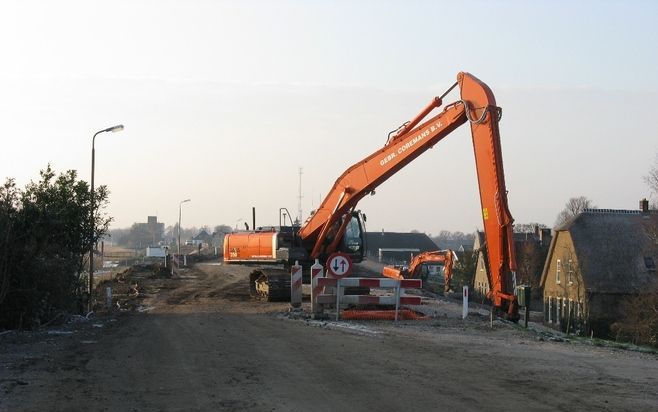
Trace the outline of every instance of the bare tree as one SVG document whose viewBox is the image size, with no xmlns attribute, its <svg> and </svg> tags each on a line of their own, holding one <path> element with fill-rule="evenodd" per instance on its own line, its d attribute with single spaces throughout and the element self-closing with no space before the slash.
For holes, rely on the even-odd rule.
<svg viewBox="0 0 658 412">
<path fill-rule="evenodd" d="M 584 196 L 577 197 L 573 197 L 569 199 L 564 208 L 558 215 L 555 224 L 556 227 L 560 226 L 564 224 L 577 215 L 586 209 L 595 207 L 590 199 Z"/>
<path fill-rule="evenodd" d="M 591 301 L 591 294 L 584 286 L 584 277 L 583 273 L 587 262 L 583 260 L 578 260 L 576 255 L 572 249 L 564 247 L 561 253 L 561 272 L 560 287 L 562 294 L 562 298 L 569 300 L 568 304 L 563 303 L 561 314 L 561 325 L 564 331 L 568 334 L 573 333 L 580 334 L 586 331 L 590 326 L 590 314 L 589 309 Z"/>
<path fill-rule="evenodd" d="M 541 275 L 541 271 L 543 266 L 544 258 L 540 245 L 536 242 L 532 241 L 524 241 L 517 244 L 516 250 L 517 270 L 517 282 L 520 284 L 530 285 L 536 294 L 539 289 L 539 283 Z"/>
<path fill-rule="evenodd" d="M 222 224 L 214 227 L 214 232 L 223 234 L 232 233 L 233 231 L 232 227 L 228 225 Z"/>
</svg>

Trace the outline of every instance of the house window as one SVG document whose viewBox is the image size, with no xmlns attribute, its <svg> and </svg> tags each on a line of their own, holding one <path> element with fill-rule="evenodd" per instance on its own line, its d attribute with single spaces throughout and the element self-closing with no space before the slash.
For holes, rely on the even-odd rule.
<svg viewBox="0 0 658 412">
<path fill-rule="evenodd" d="M 562 309 L 562 315 L 565 320 L 565 322 L 568 322 L 569 316 L 570 316 L 569 309 L 567 306 L 567 299 L 565 298 L 563 298 L 562 303 L 563 304 Z"/>
<path fill-rule="evenodd" d="M 573 272 L 574 272 L 572 259 L 569 259 L 568 264 L 568 282 L 570 285 L 573 284 Z"/>
<path fill-rule="evenodd" d="M 559 259 L 557 259 L 556 270 L 556 283 L 558 284 L 560 283 L 561 265 L 561 260 Z"/>
<path fill-rule="evenodd" d="M 644 257 L 644 259 L 645 267 L 649 270 L 656 270 L 656 266 L 654 261 L 652 257 Z"/>
<path fill-rule="evenodd" d="M 549 295 L 548 300 L 548 323 L 552 323 L 552 314 L 553 310 L 552 299 Z"/>
<path fill-rule="evenodd" d="M 559 326 L 560 323 L 561 313 L 561 300 L 562 299 L 558 298 L 556 300 L 556 322 Z"/>
</svg>

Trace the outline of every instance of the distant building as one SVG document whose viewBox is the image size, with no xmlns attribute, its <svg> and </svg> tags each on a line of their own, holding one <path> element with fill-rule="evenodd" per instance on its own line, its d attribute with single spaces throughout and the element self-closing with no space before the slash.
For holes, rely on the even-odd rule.
<svg viewBox="0 0 658 412">
<path fill-rule="evenodd" d="M 201 230 L 201 232 L 192 238 L 192 244 L 196 245 L 201 244 L 210 244 L 212 240 L 212 236 L 208 234 L 205 230 Z"/>
<path fill-rule="evenodd" d="M 146 257 L 153 257 L 164 258 L 166 255 L 166 250 L 164 247 L 160 247 L 148 246 L 146 249 Z"/>
<path fill-rule="evenodd" d="M 142 246 L 153 245 L 157 245 L 164 239 L 164 223 L 159 223 L 157 220 L 157 216 L 147 216 L 147 223 L 136 223 L 134 226 L 136 238 L 134 242 L 143 243 Z"/>
<path fill-rule="evenodd" d="M 546 324 L 564 330 L 568 327 L 573 330 L 592 331 L 599 336 L 607 336 L 610 332 L 609 326 L 620 318 L 620 302 L 626 297 L 655 291 L 658 286 L 656 267 L 658 260 L 658 211 L 648 211 L 648 206 L 643 210 L 588 209 L 560 227 L 556 228 L 556 233 L 550 245 L 541 280 L 544 305 L 544 320 Z"/>
<path fill-rule="evenodd" d="M 409 262 L 412 256 L 422 252 L 438 250 L 438 246 L 424 233 L 410 233 L 388 232 L 366 232 L 366 256 L 373 260 L 385 263 L 394 263 Z"/>
</svg>

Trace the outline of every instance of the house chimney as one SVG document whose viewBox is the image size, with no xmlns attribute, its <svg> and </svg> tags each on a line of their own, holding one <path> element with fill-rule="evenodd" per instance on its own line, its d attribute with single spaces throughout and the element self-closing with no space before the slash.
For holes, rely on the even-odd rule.
<svg viewBox="0 0 658 412">
<path fill-rule="evenodd" d="M 649 203 L 647 199 L 645 198 L 643 199 L 641 199 L 639 203 L 640 209 L 643 213 L 648 213 L 649 207 Z"/>
</svg>

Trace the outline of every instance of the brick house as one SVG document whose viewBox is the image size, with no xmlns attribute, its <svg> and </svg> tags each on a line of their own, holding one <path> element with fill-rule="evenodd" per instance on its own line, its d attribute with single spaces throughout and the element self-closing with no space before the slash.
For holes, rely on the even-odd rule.
<svg viewBox="0 0 658 412">
<path fill-rule="evenodd" d="M 649 292 L 658 287 L 658 278 L 655 265 L 658 261 L 658 212 L 632 210 L 588 209 L 557 229 L 550 245 L 541 280 L 541 286 L 543 290 L 544 318 L 545 323 L 559 329 L 586 332 L 592 331 L 598 336 L 609 336 L 609 326 L 619 318 L 619 304 L 622 299 L 636 294 Z"/>
</svg>

